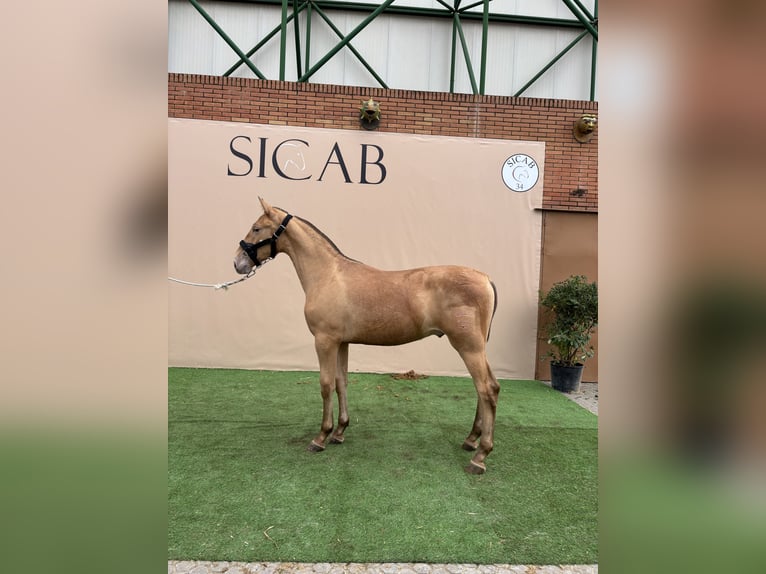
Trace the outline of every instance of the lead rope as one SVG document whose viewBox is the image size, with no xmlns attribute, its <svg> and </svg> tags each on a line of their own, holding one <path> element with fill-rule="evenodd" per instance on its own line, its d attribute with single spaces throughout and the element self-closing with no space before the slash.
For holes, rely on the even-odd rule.
<svg viewBox="0 0 766 574">
<path fill-rule="evenodd" d="M 241 278 L 224 283 L 212 284 L 198 283 L 181 280 L 168 276 L 168 280 L 186 285 L 202 287 L 210 287 L 217 290 L 222 289 L 227 290 L 229 286 L 239 283 L 253 276 L 258 269 L 273 259 L 276 255 L 276 244 L 279 237 L 286 229 L 286 226 L 293 217 L 291 214 L 287 214 L 274 233 L 271 238 L 263 240 L 255 244 L 251 244 L 240 240 L 240 245 L 255 265 L 247 275 Z M 268 243 L 271 245 L 271 256 L 260 262 L 257 258 L 257 249 Z"/>
<path fill-rule="evenodd" d="M 186 281 L 171 277 L 167 280 L 182 284 L 193 286 L 214 288 L 216 290 L 221 290 L 219 289 L 227 290 L 229 286 L 242 282 L 252 277 L 256 272 L 257 267 L 253 267 L 247 275 L 238 279 L 222 283 L 212 284 L 199 283 Z M 261 265 L 265 264 L 268 260 L 265 260 Z"/>
</svg>

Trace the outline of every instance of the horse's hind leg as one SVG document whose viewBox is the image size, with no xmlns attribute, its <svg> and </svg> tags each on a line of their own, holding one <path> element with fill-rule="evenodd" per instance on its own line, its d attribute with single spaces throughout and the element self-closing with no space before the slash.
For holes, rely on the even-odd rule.
<svg viewBox="0 0 766 574">
<path fill-rule="evenodd" d="M 466 471 L 475 474 L 484 473 L 486 469 L 485 460 L 493 449 L 493 439 L 496 408 L 500 387 L 489 366 L 484 349 L 474 350 L 461 349 L 456 347 L 473 379 L 478 398 L 476 415 L 473 428 L 463 445 L 465 448 L 474 444 L 478 437 L 478 447 Z"/>
<path fill-rule="evenodd" d="M 339 444 L 343 443 L 345 439 L 344 432 L 349 423 L 349 419 L 347 403 L 348 361 L 348 343 L 342 343 L 339 348 L 337 358 L 337 363 L 335 379 L 339 408 L 338 423 L 336 428 L 330 437 L 330 443 Z"/>
<path fill-rule="evenodd" d="M 474 451 L 478 448 L 478 441 L 481 434 L 481 411 L 480 406 L 477 402 L 476 412 L 472 429 L 462 445 L 463 450 Z"/>
</svg>

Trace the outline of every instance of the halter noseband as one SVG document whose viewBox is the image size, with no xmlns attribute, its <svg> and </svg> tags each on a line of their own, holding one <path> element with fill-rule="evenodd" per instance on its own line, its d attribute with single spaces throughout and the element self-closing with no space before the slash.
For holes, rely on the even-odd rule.
<svg viewBox="0 0 766 574">
<path fill-rule="evenodd" d="M 266 260 L 274 258 L 277 254 L 276 245 L 278 238 L 285 230 L 287 225 L 293 216 L 288 213 L 279 226 L 271 237 L 260 241 L 256 243 L 249 243 L 241 240 L 239 244 L 243 250 L 255 264 L 256 268 L 261 266 Z M 257 250 L 270 243 L 271 249 L 270 255 L 265 261 L 260 261 L 257 256 Z"/>
</svg>

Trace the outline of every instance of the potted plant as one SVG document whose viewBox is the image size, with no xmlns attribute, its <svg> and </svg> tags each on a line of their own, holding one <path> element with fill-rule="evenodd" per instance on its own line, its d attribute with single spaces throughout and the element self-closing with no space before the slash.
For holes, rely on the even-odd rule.
<svg viewBox="0 0 766 574">
<path fill-rule="evenodd" d="M 548 343 L 553 348 L 546 356 L 551 358 L 551 382 L 553 388 L 563 392 L 578 391 L 585 361 L 594 355 L 593 347 L 589 344 L 598 320 L 598 301 L 597 286 L 595 282 L 589 283 L 584 275 L 573 275 L 566 279 L 554 284 L 548 292 L 541 297 L 540 304 L 548 310 L 550 319 L 547 325 Z"/>
</svg>

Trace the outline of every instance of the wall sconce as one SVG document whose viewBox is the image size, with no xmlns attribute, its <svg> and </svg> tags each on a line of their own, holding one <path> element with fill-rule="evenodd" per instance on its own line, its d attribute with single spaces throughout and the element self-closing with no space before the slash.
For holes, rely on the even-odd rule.
<svg viewBox="0 0 766 574">
<path fill-rule="evenodd" d="M 594 131 L 597 125 L 598 119 L 596 115 L 585 113 L 574 123 L 573 133 L 576 140 L 581 143 L 587 143 L 592 139 Z"/>
<path fill-rule="evenodd" d="M 379 103 L 374 101 L 372 97 L 367 101 L 362 103 L 360 110 L 360 125 L 367 130 L 374 130 L 378 128 L 380 122 L 381 114 Z"/>
</svg>

